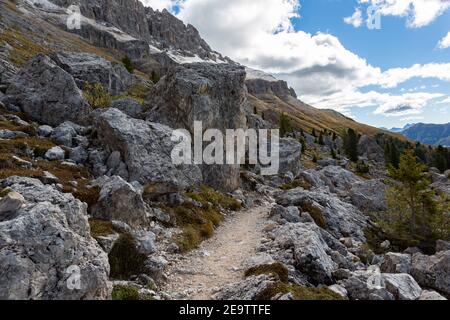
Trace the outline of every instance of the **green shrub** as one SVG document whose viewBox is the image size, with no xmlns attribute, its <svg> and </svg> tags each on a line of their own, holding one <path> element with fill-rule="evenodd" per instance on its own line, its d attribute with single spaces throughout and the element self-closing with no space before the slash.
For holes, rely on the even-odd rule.
<svg viewBox="0 0 450 320">
<path fill-rule="evenodd" d="M 84 97 L 91 106 L 91 107 L 96 108 L 105 108 L 110 106 L 111 102 L 111 97 L 105 88 L 99 83 L 92 84 L 86 83 L 84 87 L 83 95 Z"/>
<path fill-rule="evenodd" d="M 122 60 L 122 62 L 124 66 L 127 70 L 130 73 L 134 73 L 135 66 L 131 59 L 127 56 L 125 56 Z"/>
<path fill-rule="evenodd" d="M 97 237 L 110 235 L 115 233 L 115 231 L 113 227 L 112 222 L 108 221 L 101 220 L 95 219 L 90 219 L 89 222 L 92 237 L 96 238 Z"/>
<path fill-rule="evenodd" d="M 142 273 L 144 269 L 144 263 L 147 258 L 147 256 L 138 252 L 135 242 L 132 236 L 128 234 L 121 234 L 119 238 L 114 245 L 109 255 L 109 261 L 111 269 L 110 273 L 110 277 L 114 279 L 126 280 L 134 275 L 138 275 Z"/>
<path fill-rule="evenodd" d="M 140 300 L 140 298 L 139 293 L 137 289 L 133 287 L 124 285 L 116 285 L 113 287 L 112 296 L 112 300 L 128 300 L 126 301 Z"/>
<path fill-rule="evenodd" d="M 270 300 L 276 296 L 291 293 L 295 300 L 344 300 L 343 297 L 327 288 L 310 288 L 301 286 L 294 284 L 289 284 L 281 282 L 276 282 L 268 287 L 260 293 L 256 300 L 263 300 L 267 301 Z"/>
<path fill-rule="evenodd" d="M 310 190 L 312 187 L 311 183 L 303 179 L 297 179 L 289 183 L 283 184 L 280 188 L 283 190 L 291 190 L 296 188 L 301 187 L 306 190 Z"/>
</svg>

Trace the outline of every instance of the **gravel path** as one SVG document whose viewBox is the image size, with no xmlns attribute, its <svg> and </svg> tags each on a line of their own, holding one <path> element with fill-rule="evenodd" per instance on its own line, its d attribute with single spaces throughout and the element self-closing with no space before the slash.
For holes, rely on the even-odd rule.
<svg viewBox="0 0 450 320">
<path fill-rule="evenodd" d="M 180 256 L 168 266 L 168 282 L 163 289 L 169 293 L 176 293 L 184 299 L 195 300 L 209 300 L 216 290 L 225 285 L 239 281 L 245 272 L 244 264 L 248 258 L 254 256 L 262 238 L 262 231 L 270 211 L 271 205 L 267 203 L 261 206 L 232 214 L 218 227 L 213 237 L 205 242 L 197 249 L 185 255 Z"/>
</svg>

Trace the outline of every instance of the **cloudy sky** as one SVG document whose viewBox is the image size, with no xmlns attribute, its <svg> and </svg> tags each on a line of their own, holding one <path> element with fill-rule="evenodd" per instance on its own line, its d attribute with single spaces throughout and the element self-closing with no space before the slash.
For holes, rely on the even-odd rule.
<svg viewBox="0 0 450 320">
<path fill-rule="evenodd" d="M 265 71 L 287 81 L 297 92 L 300 99 L 317 107 L 335 109 L 358 120 L 375 126 L 396 127 L 413 122 L 443 123 L 450 122 L 450 0 L 197 0 L 140 0 L 156 9 L 167 8 L 181 19 L 197 27 L 201 34 L 214 49 L 245 65 Z"/>
</svg>

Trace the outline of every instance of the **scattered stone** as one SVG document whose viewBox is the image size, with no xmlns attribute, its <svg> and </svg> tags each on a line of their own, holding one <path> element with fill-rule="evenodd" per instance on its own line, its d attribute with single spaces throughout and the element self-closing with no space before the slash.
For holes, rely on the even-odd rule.
<svg viewBox="0 0 450 320">
<path fill-rule="evenodd" d="M 450 249 L 450 241 L 448 241 L 438 240 L 436 244 L 436 252 L 449 251 Z"/>
<path fill-rule="evenodd" d="M 55 184 L 59 183 L 59 179 L 56 176 L 51 173 L 47 171 L 44 171 L 41 177 L 39 177 L 39 179 L 42 183 L 47 184 Z"/>
<path fill-rule="evenodd" d="M 45 158 L 51 161 L 59 160 L 63 160 L 65 157 L 65 152 L 61 147 L 57 146 L 48 150 L 45 154 Z"/>
<path fill-rule="evenodd" d="M 0 222 L 12 219 L 16 214 L 19 209 L 24 205 L 25 201 L 24 197 L 20 194 L 16 192 L 9 192 L 6 196 L 0 199 Z"/>
<path fill-rule="evenodd" d="M 37 132 L 40 137 L 49 137 L 51 136 L 53 132 L 53 128 L 50 126 L 46 125 L 42 125 L 38 127 Z"/>
</svg>

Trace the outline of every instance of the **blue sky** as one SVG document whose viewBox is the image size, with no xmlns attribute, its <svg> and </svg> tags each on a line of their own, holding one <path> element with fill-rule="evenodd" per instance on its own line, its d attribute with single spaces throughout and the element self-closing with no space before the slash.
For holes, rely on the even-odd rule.
<svg viewBox="0 0 450 320">
<path fill-rule="evenodd" d="M 450 10 L 425 27 L 417 28 L 411 28 L 406 26 L 404 17 L 385 16 L 381 17 L 381 29 L 370 30 L 366 27 L 355 28 L 351 25 L 343 23 L 342 17 L 352 16 L 356 1 L 342 0 L 310 0 L 302 1 L 300 10 L 301 18 L 292 20 L 296 30 L 303 30 L 313 34 L 319 32 L 330 33 L 338 37 L 346 48 L 364 58 L 372 65 L 376 65 L 383 70 L 399 67 L 406 68 L 416 63 L 424 64 L 432 62 L 439 62 L 443 63 L 450 62 L 450 49 L 445 50 L 437 48 L 438 40 L 442 39 L 450 30 Z M 356 120 L 374 125 L 387 127 L 402 126 L 409 122 L 424 122 L 443 123 L 450 122 L 450 103 L 444 104 L 430 103 L 422 114 L 409 116 L 388 118 L 382 115 L 374 115 L 375 107 L 359 108 L 352 108 L 351 113 Z M 425 90 L 429 92 L 450 94 L 450 83 L 436 79 L 424 79 L 414 78 L 394 89 L 380 90 L 384 92 L 399 93 L 411 90 Z M 366 90 L 375 89 L 374 86 L 368 86 Z"/>
<path fill-rule="evenodd" d="M 297 92 L 300 99 L 316 107 L 334 109 L 365 123 L 380 127 L 397 127 L 413 122 L 443 123 L 450 122 L 450 1 L 442 0 L 216 0 L 141 0 L 156 9 L 167 8 L 184 21 L 194 25 L 212 48 L 247 66 L 268 72 L 288 82 Z M 381 17 L 381 30 L 371 30 L 366 26 L 367 8 L 372 4 L 376 4 Z"/>
</svg>

